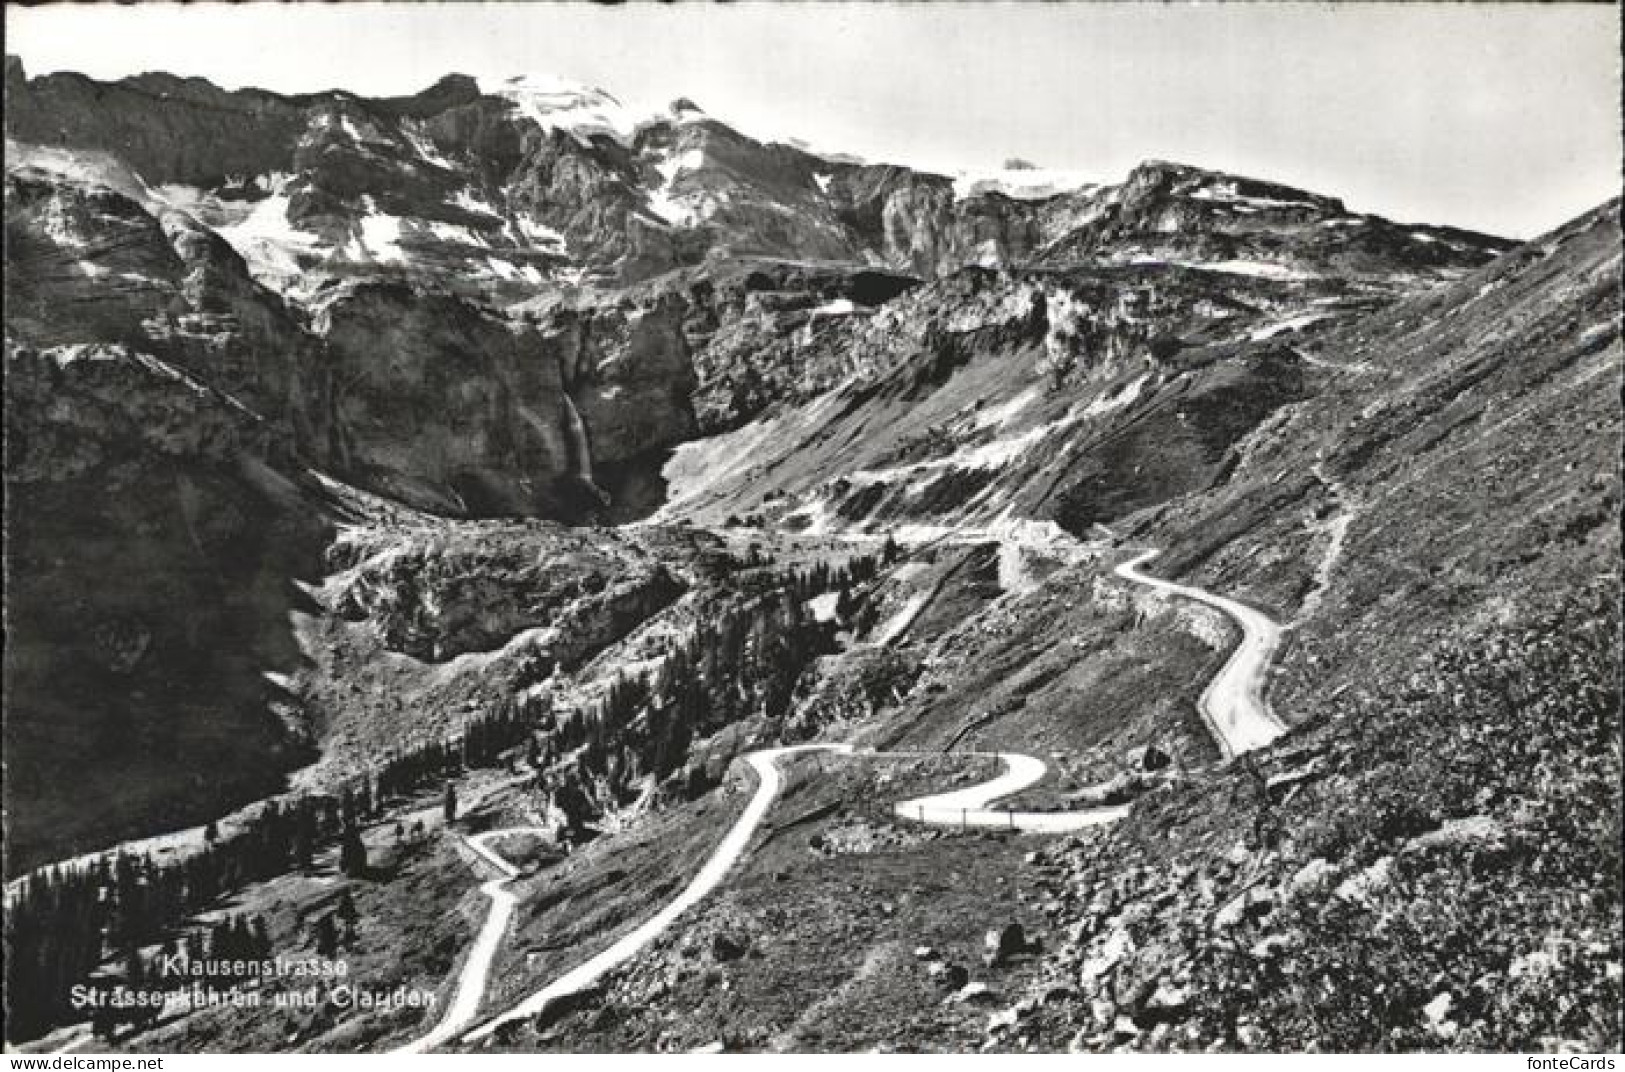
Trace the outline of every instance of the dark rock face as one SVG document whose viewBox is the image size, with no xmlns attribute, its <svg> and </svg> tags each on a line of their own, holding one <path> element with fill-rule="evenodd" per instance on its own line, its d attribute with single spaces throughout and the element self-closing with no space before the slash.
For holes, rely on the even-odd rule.
<svg viewBox="0 0 1625 1072">
<path fill-rule="evenodd" d="M 327 377 L 316 358 L 316 346 L 281 300 L 251 279 L 242 260 L 226 242 L 188 216 L 171 210 L 155 217 L 146 207 L 104 186 L 79 184 L 30 167 L 7 174 L 7 333 L 11 339 L 37 348 L 99 341 L 131 346 L 186 370 L 268 419 L 268 434 L 281 435 L 319 457 L 326 433 Z"/>
<path fill-rule="evenodd" d="M 340 92 L 289 97 L 155 74 L 104 85 L 73 74 L 34 79 L 8 61 L 6 233 L 8 492 L 29 517 L 10 531 L 18 635 L 8 726 L 41 796 L 74 755 L 61 726 L 90 735 L 92 767 L 133 746 L 128 816 L 92 813 L 23 833 L 24 854 L 61 848 L 202 813 L 267 786 L 309 751 L 312 717 L 274 683 L 301 664 L 287 629 L 297 579 L 322 577 L 331 521 L 364 515 L 389 533 L 324 611 L 394 656 L 432 666 L 500 649 L 519 632 L 555 630 L 535 658 L 563 663 L 596 650 L 676 599 L 689 581 L 613 554 L 552 573 L 540 558 L 432 550 L 407 534 L 457 517 L 619 521 L 652 514 L 718 524 L 730 516 L 792 528 L 1052 521 L 1076 533 L 1223 483 L 1253 432 L 1318 389 L 1301 337 L 1467 273 L 1505 245 L 1487 237 L 1354 215 L 1333 198 L 1179 165 L 1148 163 L 1116 185 L 1021 197 L 898 166 L 856 164 L 750 138 L 685 102 L 623 130 L 572 126 L 517 90 L 451 75 L 416 95 L 371 101 Z M 324 704 L 339 705 L 346 669 L 324 667 Z M 565 575 L 614 577 L 600 592 L 576 592 Z M 435 693 L 441 714 L 471 698 Z"/>
<path fill-rule="evenodd" d="M 570 398 L 590 434 L 593 461 L 612 465 L 692 438 L 696 431 L 689 396 L 696 386 L 690 347 L 683 330 L 686 305 L 673 295 L 665 294 L 641 300 L 605 302 L 560 310 L 549 320 L 547 340 Z"/>
<path fill-rule="evenodd" d="M 676 305 L 668 301 L 626 311 L 611 303 L 584 316 L 568 313 L 543 333 L 450 294 L 395 281 L 336 283 L 322 289 L 299 311 L 250 278 L 245 263 L 226 241 L 185 213 L 153 205 L 159 216 L 125 195 L 26 167 L 7 176 L 8 333 L 19 342 L 38 347 L 96 341 L 131 345 L 198 376 L 264 419 L 264 433 L 318 465 L 413 504 L 451 514 L 581 517 L 603 499 L 592 486 L 593 461 L 615 465 L 690 437 L 694 428 L 687 399 L 694 379 Z"/>
<path fill-rule="evenodd" d="M 830 378 L 805 397 L 808 405 L 764 419 L 762 439 L 749 424 L 732 435 L 682 448 L 671 470 L 688 516 L 720 522 L 731 515 L 790 524 L 832 515 L 843 524 L 925 523 L 990 524 L 1001 515 L 1053 520 L 1075 533 L 1206 485 L 1221 476 L 1232 448 L 1256 425 L 1309 390 L 1299 359 L 1274 338 L 1275 325 L 1368 299 L 1336 280 L 1286 281 L 1150 265 L 1014 272 L 972 268 L 913 290 L 868 316 L 854 310 L 822 321 L 770 336 L 751 370 L 800 367 L 811 379 L 826 367 Z M 752 389 L 770 398 L 775 386 L 760 372 L 711 405 L 752 412 Z M 735 345 L 726 327 L 711 341 L 701 366 L 724 345 Z"/>
<path fill-rule="evenodd" d="M 292 579 L 317 576 L 327 528 L 310 490 L 274 470 L 263 421 L 178 368 L 120 346 L 92 345 L 38 351 L 14 347 L 7 354 L 6 411 L 8 532 L 5 750 L 8 758 L 7 868 L 17 869 L 116 837 L 198 822 L 277 787 L 284 771 L 311 756 L 300 706 L 272 680 L 297 669 L 302 659 L 289 634 L 288 615 L 302 604 Z"/>
<path fill-rule="evenodd" d="M 107 85 L 69 74 L 31 80 L 12 62 L 7 223 L 12 335 L 37 347 L 88 341 L 126 342 L 187 369 L 269 419 L 304 457 L 374 489 L 444 513 L 632 517 L 659 505 L 661 453 L 701 432 L 722 431 L 904 360 L 913 342 L 934 353 L 911 374 L 935 382 L 958 360 L 922 337 L 922 306 L 881 317 L 918 278 L 939 278 L 945 299 L 971 265 L 1216 267 L 1215 315 L 1246 278 L 1365 280 L 1380 294 L 1444 278 L 1490 256 L 1501 244 L 1480 236 L 1350 215 L 1336 199 L 1179 165 L 1147 163 L 1118 185 L 1022 199 L 897 166 L 852 164 L 748 138 L 685 102 L 626 131 L 577 127 L 539 113 L 524 91 L 450 76 L 414 97 L 368 100 L 337 92 L 287 98 L 154 74 Z M 1126 306 L 1092 360 L 1147 343 Z M 992 344 L 990 336 L 950 332 L 960 356 Z M 1194 340 L 1172 335 L 1152 342 L 1177 348 Z"/>
<path fill-rule="evenodd" d="M 918 285 L 918 279 L 890 272 L 822 267 L 752 259 L 725 273 L 720 271 L 689 288 L 684 297 L 687 307 L 684 330 L 693 347 L 697 386 L 693 397 L 700 428 L 710 433 L 734 428 L 774 405 L 805 400 L 836 385 L 854 369 L 853 356 L 829 346 L 828 337 L 841 335 L 840 324 L 848 318 L 867 318 L 880 306 Z"/>
<path fill-rule="evenodd" d="M 518 335 L 507 325 L 450 296 L 417 293 L 399 284 L 363 284 L 341 288 L 318 309 L 313 328 L 325 339 L 335 385 L 333 404 L 339 446 L 333 462 L 338 472 L 421 508 L 452 514 L 535 514 L 561 499 L 553 483 L 568 472 L 569 446 L 561 430 L 562 387 L 557 364 L 546 359 L 535 336 Z"/>
<path fill-rule="evenodd" d="M 91 339 L 131 341 L 145 337 L 144 320 L 185 306 L 180 285 L 185 266 L 167 240 L 158 221 L 139 206 L 111 189 L 73 185 L 31 168 L 7 173 L 6 190 L 7 327 L 18 337 L 36 346 Z"/>
<path fill-rule="evenodd" d="M 290 170 L 295 143 L 304 124 L 302 101 L 256 90 L 226 92 L 200 78 L 185 79 L 166 74 L 147 74 L 112 83 L 101 83 L 71 72 L 26 79 L 20 64 L 8 56 L 6 126 L 8 136 L 26 142 L 114 152 L 151 184 L 177 183 L 212 187 L 235 175 L 253 175 Z"/>
<path fill-rule="evenodd" d="M 656 563 L 634 560 L 613 543 L 564 532 L 539 533 L 527 544 L 503 532 L 486 541 L 423 537 L 375 544 L 346 545 L 339 548 L 341 561 L 360 556 L 333 594 L 334 610 L 343 618 L 372 623 L 388 649 L 439 663 L 465 653 L 496 650 L 526 630 L 545 630 L 532 646 L 551 665 L 573 665 L 583 654 L 597 650 L 670 603 L 683 591 L 681 584 Z M 549 549 L 539 555 L 537 543 Z"/>
</svg>

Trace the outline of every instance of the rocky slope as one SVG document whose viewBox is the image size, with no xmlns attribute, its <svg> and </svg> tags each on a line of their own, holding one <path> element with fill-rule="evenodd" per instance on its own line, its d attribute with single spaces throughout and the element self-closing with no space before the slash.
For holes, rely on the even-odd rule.
<svg viewBox="0 0 1625 1072">
<path fill-rule="evenodd" d="M 601 92 L 530 78 L 484 86 L 453 75 L 415 97 L 367 100 L 340 91 L 293 98 L 153 74 L 106 85 L 68 74 L 28 79 L 15 58 L 8 62 L 8 255 L 15 279 L 10 331 L 30 345 L 101 341 L 135 344 L 187 367 L 284 426 L 306 458 L 351 481 L 441 512 L 578 518 L 601 511 L 624 519 L 657 506 L 659 453 L 703 430 L 732 428 L 779 401 L 794 401 L 873 365 L 876 355 L 857 326 L 921 276 L 947 278 L 967 265 L 1207 267 L 1230 280 L 1328 288 L 1373 301 L 1447 278 L 1505 247 L 1488 237 L 1352 214 L 1334 199 L 1188 167 L 1147 163 L 1118 186 L 1084 186 L 1031 199 L 898 167 L 850 163 L 747 137 L 681 100 L 666 115 L 636 116 Z M 452 403 L 425 427 L 415 392 Z M 918 305 L 899 314 L 915 338 L 934 311 Z M 613 286 L 645 281 L 624 296 Z"/>
<path fill-rule="evenodd" d="M 660 943 L 577 1010 L 506 1039 L 513 1049 L 814 1049 L 862 1042 L 908 1050 L 1604 1050 L 1618 1044 L 1620 991 L 1618 450 L 1620 228 L 1616 202 L 1453 284 L 1293 342 L 1316 387 L 1241 440 L 1231 470 L 1216 488 L 1127 514 L 1094 552 L 1029 586 L 974 561 L 925 591 L 943 606 L 890 653 L 878 691 L 859 684 L 875 653 L 848 652 L 804 712 L 884 748 L 1014 750 L 1049 757 L 1060 778 L 1015 805 L 1072 807 L 1102 783 L 1141 789 L 1127 821 L 1059 840 L 920 832 L 897 824 L 883 804 L 909 795 L 902 762 L 807 773 L 780 810 L 784 822 L 682 934 Z M 1270 702 L 1295 728 L 1274 747 L 1219 766 L 1192 702 L 1228 647 L 1227 627 L 1111 578 L 1109 563 L 1145 543 L 1170 548 L 1157 569 L 1240 595 L 1289 626 Z M 543 893 L 590 877 L 537 881 L 537 929 L 569 919 Z M 1008 954 L 1002 936 L 1014 923 L 1028 936 Z"/>
<path fill-rule="evenodd" d="M 934 275 L 971 263 L 1070 263 L 1092 257 L 1183 256 L 1202 260 L 1257 259 L 1289 267 L 1299 261 L 1388 274 L 1396 258 L 1421 271 L 1500 249 L 1493 239 L 1448 229 L 1401 227 L 1346 211 L 1340 202 L 1289 188 L 1164 164 L 1147 164 L 1121 185 L 1028 190 L 817 156 L 794 146 L 754 140 L 681 99 L 666 114 L 636 115 L 603 92 L 543 78 L 519 78 L 487 85 L 454 74 L 414 97 L 370 100 L 339 92 L 288 98 L 253 90 L 226 93 L 200 80 L 152 74 L 105 85 L 68 73 L 29 80 L 15 57 L 8 58 L 8 136 L 26 144 L 114 156 L 160 199 L 232 234 L 263 279 L 302 292 L 313 274 L 377 270 L 432 273 L 500 296 L 547 279 L 645 279 L 677 266 L 752 255 L 879 265 Z"/>
<path fill-rule="evenodd" d="M 11 871 L 122 838 L 206 820 L 228 805 L 276 789 L 285 771 L 314 757 L 314 741 L 299 705 L 277 684 L 304 662 L 289 630 L 288 615 L 304 601 L 293 581 L 317 576 L 331 524 L 315 481 L 278 469 L 277 439 L 261 417 L 172 364 L 115 344 L 75 344 L 39 350 L 15 346 L 6 355 L 7 633 L 6 647 L 7 867 Z"/>
<path fill-rule="evenodd" d="M 605 93 L 533 76 L 485 85 L 454 74 L 414 97 L 284 96 L 156 74 L 105 84 L 66 73 L 33 79 L 7 61 L 7 872 L 212 819 L 255 831 L 263 800 L 375 799 L 361 835 L 377 867 L 347 878 L 329 857 L 241 887 L 279 949 L 304 950 L 336 887 L 353 893 L 369 919 L 347 952 L 380 982 L 444 988 L 467 936 L 445 921 L 477 907 L 457 833 L 500 823 L 545 831 L 512 889 L 522 899 L 484 1011 L 495 1013 L 646 919 L 698 865 L 742 802 L 741 753 L 776 742 L 837 739 L 925 753 L 1003 749 L 1044 757 L 1054 777 L 1023 795 L 1029 808 L 1134 800 L 1123 825 L 1055 844 L 908 829 L 886 802 L 978 771 L 970 756 L 799 769 L 756 845 L 712 903 L 576 1009 L 503 1035 L 516 1048 L 834 1047 L 853 1043 L 922 1048 L 1519 1047 L 1610 1041 L 1592 1010 L 1618 1000 L 1617 775 L 1619 239 L 1617 202 L 1526 245 L 1355 213 L 1333 197 L 1157 161 L 1108 186 L 1019 169 L 978 181 L 836 158 L 746 136 L 686 101 L 640 116 Z M 1269 697 L 1293 732 L 1246 762 L 1223 764 L 1194 703 L 1235 639 L 1225 617 L 1123 582 L 1111 567 L 1145 545 L 1164 549 L 1155 570 L 1252 603 L 1288 627 Z M 147 1039 L 174 1046 L 378 1048 L 422 1034 L 416 1010 L 179 1016 Z M 1484 995 L 1549 976 L 1576 1000 L 1554 1013 Z M 1044 941 L 980 954 L 979 932 L 1012 921 Z M 207 846 L 197 829 L 146 847 L 176 866 Z M 212 901 L 165 920 L 152 944 L 226 912 Z M 472 801 L 456 827 L 435 820 L 447 777 Z M 1382 986 L 1357 1014 L 1310 1016 Z"/>
</svg>

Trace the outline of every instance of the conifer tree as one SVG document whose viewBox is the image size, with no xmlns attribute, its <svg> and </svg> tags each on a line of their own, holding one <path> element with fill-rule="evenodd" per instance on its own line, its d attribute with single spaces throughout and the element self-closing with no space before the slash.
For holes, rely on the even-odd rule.
<svg viewBox="0 0 1625 1072">
<path fill-rule="evenodd" d="M 315 922 L 315 944 L 317 955 L 324 958 L 331 958 L 337 953 L 338 939 L 338 932 L 332 915 L 325 913 Z"/>
<path fill-rule="evenodd" d="M 272 945 L 267 926 L 263 917 L 257 915 L 253 918 L 251 929 L 254 942 L 254 953 L 256 957 L 262 959 L 270 957 L 272 950 Z"/>
<path fill-rule="evenodd" d="M 351 823 L 346 827 L 342 838 L 340 854 L 340 866 L 345 875 L 352 878 L 361 878 L 366 876 L 369 863 L 366 847 L 357 824 Z"/>
</svg>

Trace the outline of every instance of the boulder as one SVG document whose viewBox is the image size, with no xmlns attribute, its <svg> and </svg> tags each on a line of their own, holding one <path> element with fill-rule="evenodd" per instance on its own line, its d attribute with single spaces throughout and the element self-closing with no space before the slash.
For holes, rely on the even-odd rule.
<svg viewBox="0 0 1625 1072">
<path fill-rule="evenodd" d="M 1317 857 L 1304 864 L 1292 877 L 1288 886 L 1293 896 L 1306 896 L 1319 891 L 1329 884 L 1336 871 L 1325 858 Z"/>
<path fill-rule="evenodd" d="M 1248 1050 L 1255 1050 L 1264 1049 L 1268 1043 L 1268 1036 L 1262 1027 L 1251 1021 L 1241 1020 L 1236 1023 L 1234 1031 L 1237 1043 Z"/>
<path fill-rule="evenodd" d="M 1131 750 L 1127 756 L 1131 769 L 1147 772 L 1159 771 L 1168 767 L 1172 761 L 1170 755 L 1155 744 L 1148 744 Z"/>
<path fill-rule="evenodd" d="M 927 970 L 929 975 L 937 980 L 938 984 L 946 989 L 958 990 L 966 986 L 969 981 L 969 973 L 965 966 L 938 961 L 930 964 Z"/>
<path fill-rule="evenodd" d="M 750 948 L 750 942 L 748 938 L 731 936 L 725 933 L 719 932 L 712 937 L 711 950 L 713 958 L 719 962 L 727 962 L 737 959 L 745 954 Z"/>
<path fill-rule="evenodd" d="M 1404 851 L 1420 851 L 1439 848 L 1474 848 L 1487 851 L 1494 851 L 1504 848 L 1506 841 L 1506 831 L 1501 823 L 1488 815 L 1477 815 L 1466 818 L 1447 820 L 1437 829 L 1411 839 L 1406 845 Z"/>
<path fill-rule="evenodd" d="M 1224 930 L 1238 926 L 1244 922 L 1255 920 L 1268 915 L 1274 909 L 1274 895 L 1271 890 L 1254 887 L 1235 896 L 1214 917 L 1213 926 L 1215 930 Z"/>
<path fill-rule="evenodd" d="M 1357 904 L 1368 906 L 1392 883 L 1393 856 L 1384 856 L 1358 873 L 1347 879 L 1337 887 L 1335 894 L 1338 898 Z"/>
<path fill-rule="evenodd" d="M 984 939 L 987 957 L 993 963 L 1001 962 L 1013 956 L 1034 951 L 1034 944 L 1029 942 L 1021 925 L 1013 922 L 1001 928 L 987 930 Z"/>
<path fill-rule="evenodd" d="M 997 995 L 985 982 L 975 981 L 966 984 L 946 999 L 946 1003 L 961 1004 L 988 1004 L 997 1000 Z"/>
<path fill-rule="evenodd" d="M 1443 1040 L 1453 1038 L 1459 1031 L 1459 1025 L 1449 1018 L 1449 1014 L 1454 1004 L 1453 996 L 1448 992 L 1441 992 L 1422 1008 L 1423 1019 L 1430 1031 Z"/>
</svg>

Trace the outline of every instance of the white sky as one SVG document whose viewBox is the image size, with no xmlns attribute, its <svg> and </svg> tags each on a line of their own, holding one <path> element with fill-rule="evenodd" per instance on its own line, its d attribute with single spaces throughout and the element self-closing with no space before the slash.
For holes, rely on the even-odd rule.
<svg viewBox="0 0 1625 1072">
<path fill-rule="evenodd" d="M 1044 4 L 1040 3 L 643 5 L 370 3 L 329 5 L 63 5 L 6 9 L 6 50 L 21 57 L 30 75 L 72 69 L 106 80 L 153 69 L 288 92 L 343 88 L 367 95 L 410 93 L 453 71 L 493 77 L 541 71 L 600 86 L 632 105 L 689 96 L 713 115 L 757 136 L 800 137 L 823 149 L 946 171 L 994 167 L 1011 155 L 1114 182 L 1144 158 L 1169 159 L 1301 185 L 1400 220 L 1451 223 L 1519 237 L 1535 235 L 1620 192 L 1619 14 L 1615 5 L 1411 4 Z"/>
</svg>

